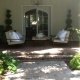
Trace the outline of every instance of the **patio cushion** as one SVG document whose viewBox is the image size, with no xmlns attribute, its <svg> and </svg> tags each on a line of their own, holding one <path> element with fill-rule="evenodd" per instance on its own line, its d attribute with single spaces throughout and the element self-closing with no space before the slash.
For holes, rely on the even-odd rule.
<svg viewBox="0 0 80 80">
<path fill-rule="evenodd" d="M 60 30 L 57 34 L 55 38 L 59 38 L 60 34 L 61 34 L 63 30 L 64 29 Z"/>
<path fill-rule="evenodd" d="M 66 37 L 67 31 L 63 29 L 61 30 L 60 30 L 56 36 L 56 38 L 58 38 L 62 41 L 66 40 L 65 39 L 65 35 Z"/>
<path fill-rule="evenodd" d="M 12 31 L 9 31 L 9 37 L 11 41 L 20 41 L 20 37 L 19 36 L 16 32 Z"/>
<path fill-rule="evenodd" d="M 20 32 L 16 31 L 16 34 L 20 37 L 18 38 L 23 39 L 23 37 Z"/>
</svg>

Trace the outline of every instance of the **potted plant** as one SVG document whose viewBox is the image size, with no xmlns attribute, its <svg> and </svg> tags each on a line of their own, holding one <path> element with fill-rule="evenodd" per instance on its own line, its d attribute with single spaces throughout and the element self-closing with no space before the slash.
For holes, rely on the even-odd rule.
<svg viewBox="0 0 80 80">
<path fill-rule="evenodd" d="M 0 41 L 2 42 L 4 35 L 4 26 L 2 25 L 0 25 Z"/>
</svg>

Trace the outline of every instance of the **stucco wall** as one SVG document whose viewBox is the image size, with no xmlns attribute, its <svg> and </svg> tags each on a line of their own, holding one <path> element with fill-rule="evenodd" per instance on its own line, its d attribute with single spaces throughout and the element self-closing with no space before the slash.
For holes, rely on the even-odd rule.
<svg viewBox="0 0 80 80">
<path fill-rule="evenodd" d="M 79 19 L 78 15 L 80 11 L 80 9 L 79 4 L 80 0 L 43 0 L 43 5 L 51 5 L 52 6 L 51 11 L 51 34 L 55 34 L 61 29 L 66 27 L 66 23 L 65 22 L 67 18 L 67 13 L 68 9 L 71 9 L 72 13 L 72 18 L 71 16 L 73 23 L 72 21 L 72 26 L 75 27 L 79 27 Z M 6 9 L 10 9 L 12 12 L 11 11 L 12 17 L 11 18 L 13 22 L 12 21 L 12 25 L 13 29 L 20 30 L 18 31 L 22 32 L 22 26 L 23 28 L 22 23 L 22 17 L 21 13 L 22 15 L 21 5 L 31 5 L 31 1 L 30 3 L 31 0 L 0 0 L 0 25 L 5 25 L 5 21 L 4 23 L 5 19 L 5 17 Z"/>
</svg>

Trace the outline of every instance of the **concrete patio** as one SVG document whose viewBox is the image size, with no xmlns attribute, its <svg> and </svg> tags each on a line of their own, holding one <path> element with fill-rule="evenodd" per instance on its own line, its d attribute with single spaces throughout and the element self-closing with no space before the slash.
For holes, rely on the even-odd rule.
<svg viewBox="0 0 80 80">
<path fill-rule="evenodd" d="M 7 73 L 5 79 L 6 80 L 80 80 L 80 70 L 75 70 L 73 71 L 68 68 L 67 64 L 63 61 L 54 61 L 50 60 L 50 61 L 45 60 L 43 61 L 42 60 L 38 61 L 34 62 L 35 61 L 31 62 L 23 62 L 18 65 L 18 68 L 16 73 L 10 72 Z"/>
</svg>

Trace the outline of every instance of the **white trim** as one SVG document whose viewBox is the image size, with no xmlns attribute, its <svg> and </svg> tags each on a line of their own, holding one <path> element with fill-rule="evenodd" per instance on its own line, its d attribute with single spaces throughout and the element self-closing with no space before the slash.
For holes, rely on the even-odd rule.
<svg viewBox="0 0 80 80">
<path fill-rule="evenodd" d="M 22 35 L 23 33 L 23 10 L 21 5 L 21 15 L 22 27 Z"/>
<path fill-rule="evenodd" d="M 36 15 L 37 13 L 36 18 L 37 22 L 38 22 L 37 17 L 38 19 L 38 9 L 36 7 Z M 36 25 L 37 31 L 37 35 L 38 33 L 38 24 Z"/>
<path fill-rule="evenodd" d="M 51 16 L 50 27 L 50 36 L 51 38 L 51 34 L 52 22 L 52 4 L 51 6 L 51 14 L 50 18 Z"/>
</svg>

